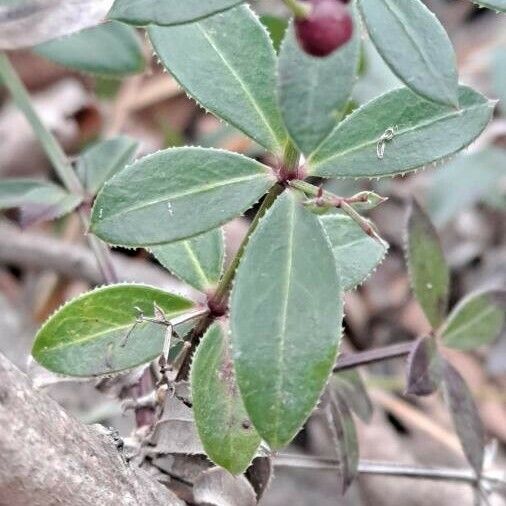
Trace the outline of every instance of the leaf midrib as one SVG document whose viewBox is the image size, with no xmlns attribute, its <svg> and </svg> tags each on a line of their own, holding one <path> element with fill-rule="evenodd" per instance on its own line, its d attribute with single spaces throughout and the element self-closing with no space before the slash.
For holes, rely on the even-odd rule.
<svg viewBox="0 0 506 506">
<path fill-rule="evenodd" d="M 279 372 L 279 376 L 276 387 L 276 407 L 274 419 L 275 435 L 279 434 L 281 408 L 281 402 L 284 379 L 284 357 L 286 328 L 289 306 L 288 302 L 290 292 L 293 262 L 293 249 L 295 229 L 295 206 L 292 201 L 290 204 L 290 213 L 288 217 L 288 228 L 289 232 L 287 250 L 286 268 L 285 272 L 286 276 L 286 280 L 283 287 L 283 301 L 281 327 L 278 337 L 279 341 L 278 348 L 278 359 L 277 368 Z"/>
<path fill-rule="evenodd" d="M 434 69 L 430 60 L 425 53 L 422 48 L 417 44 L 415 35 L 412 32 L 409 25 L 405 25 L 402 20 L 397 10 L 390 4 L 390 0 L 384 0 L 385 5 L 386 7 L 398 21 L 402 29 L 406 34 L 407 36 L 412 42 L 416 50 L 419 54 L 422 59 L 425 63 L 433 79 L 437 82 L 440 75 L 436 68 Z M 447 93 L 449 91 L 445 85 L 444 87 Z"/>
<path fill-rule="evenodd" d="M 444 332 L 444 336 L 446 340 L 452 339 L 466 331 L 476 323 L 485 318 L 495 311 L 495 307 L 491 306 L 488 306 L 468 321 L 454 330 L 448 333 Z M 449 325 L 450 326 L 452 322 L 450 320 Z"/>
<path fill-rule="evenodd" d="M 151 206 L 156 205 L 168 200 L 176 200 L 185 197 L 200 194 L 226 186 L 253 180 L 255 179 L 268 178 L 268 174 L 257 173 L 247 176 L 243 176 L 219 181 L 215 183 L 211 183 L 201 186 L 192 188 L 178 193 L 166 195 L 153 200 L 125 208 L 121 209 L 117 212 L 109 215 L 100 220 L 101 224 L 124 214 L 137 211 Z"/>
<path fill-rule="evenodd" d="M 199 22 L 196 26 L 203 35 L 222 61 L 226 67 L 237 81 L 256 111 L 267 128 L 275 146 L 279 147 L 281 143 L 266 117 L 264 112 L 260 107 L 249 89 L 241 77 L 228 62 L 223 54 L 217 46 L 213 38 L 203 28 Z"/>
<path fill-rule="evenodd" d="M 202 283 L 202 287 L 204 288 L 212 284 L 206 274 L 202 266 L 189 241 L 188 240 L 183 243 L 186 250 L 189 256 L 190 261 L 194 267 L 198 278 L 199 278 Z"/>
<path fill-rule="evenodd" d="M 415 125 L 413 127 L 398 131 L 394 136 L 394 140 L 409 133 L 415 132 L 437 123 L 458 117 L 462 117 L 466 113 L 488 106 L 486 103 L 480 103 L 475 105 L 465 108 L 459 110 Z M 308 160 L 308 163 L 313 170 L 318 167 L 336 158 L 342 157 L 367 147 L 376 145 L 379 139 L 378 137 L 363 143 L 320 160 L 311 166 L 311 159 L 318 153 L 318 149 Z M 335 132 L 342 128 L 345 123 L 341 123 L 323 142 L 321 146 L 323 146 L 325 142 Z M 350 122 L 354 119 L 350 116 Z"/>
<path fill-rule="evenodd" d="M 135 320 L 133 322 L 103 331 L 93 334 L 87 335 L 79 339 L 65 342 L 52 346 L 42 349 L 38 350 L 38 354 L 49 354 L 55 351 L 74 346 L 79 345 L 92 340 L 120 330 L 125 330 L 132 327 L 136 323 Z M 166 316 L 172 317 L 177 316 L 186 312 L 191 308 L 172 313 L 167 313 Z"/>
</svg>

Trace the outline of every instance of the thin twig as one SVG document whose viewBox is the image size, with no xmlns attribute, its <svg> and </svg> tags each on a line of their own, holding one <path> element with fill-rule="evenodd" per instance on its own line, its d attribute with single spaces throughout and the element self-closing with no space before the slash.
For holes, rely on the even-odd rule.
<svg viewBox="0 0 506 506">
<path fill-rule="evenodd" d="M 402 343 L 357 353 L 343 355 L 338 358 L 334 367 L 333 372 L 338 372 L 366 365 L 409 355 L 414 345 L 415 341 Z"/>
<path fill-rule="evenodd" d="M 398 463 L 362 460 L 359 463 L 358 470 L 360 474 L 410 478 L 437 481 L 458 482 L 476 485 L 478 481 L 475 472 L 471 469 L 460 469 L 427 467 L 408 465 Z M 340 464 L 337 459 L 317 457 L 306 455 L 300 455 L 280 454 L 274 458 L 274 465 L 277 467 L 292 467 L 309 469 L 332 470 L 340 470 Z M 487 472 L 480 477 L 480 481 L 487 482 L 492 485 L 504 487 L 506 484 L 506 478 L 500 473 Z"/>
</svg>

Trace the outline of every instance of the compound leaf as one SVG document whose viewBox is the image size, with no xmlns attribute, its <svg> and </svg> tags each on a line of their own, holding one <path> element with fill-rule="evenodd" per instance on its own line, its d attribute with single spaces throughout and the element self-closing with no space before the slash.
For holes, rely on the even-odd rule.
<svg viewBox="0 0 506 506">
<path fill-rule="evenodd" d="M 407 365 L 407 381 L 406 394 L 410 395 L 425 396 L 432 394 L 437 390 L 442 380 L 443 374 L 443 360 L 440 355 L 434 337 L 430 336 L 423 336 L 417 340 L 408 358 Z"/>
<path fill-rule="evenodd" d="M 46 221 L 58 218 L 74 210 L 82 201 L 81 197 L 69 193 L 60 186 L 48 181 L 38 180 L 11 178 L 13 179 L 5 179 L 0 181 L 0 210 L 18 208 L 20 211 L 20 222 L 21 226 L 26 227 L 42 221 Z"/>
<path fill-rule="evenodd" d="M 222 229 L 215 229 L 201 235 L 182 241 L 153 247 L 151 250 L 156 259 L 167 269 L 179 278 L 200 291 L 206 292 L 215 287 L 221 276 L 224 262 L 224 239 Z"/>
<path fill-rule="evenodd" d="M 137 141 L 125 136 L 121 136 L 100 142 L 86 149 L 80 156 L 77 163 L 76 171 L 84 186 L 88 194 L 95 195 L 100 189 L 104 183 L 122 169 L 132 160 L 138 145 Z"/>
<path fill-rule="evenodd" d="M 326 409 L 330 431 L 339 463 L 338 475 L 340 492 L 344 494 L 358 474 L 359 455 L 358 438 L 354 420 L 345 398 L 338 392 L 329 390 L 329 403 Z"/>
<path fill-rule="evenodd" d="M 349 217 L 338 213 L 331 213 L 320 216 L 320 220 L 330 241 L 336 263 L 340 271 L 343 290 L 351 290 L 361 283 L 374 271 L 384 258 L 388 249 L 388 244 L 377 240 L 365 234 L 358 224 Z"/>
<path fill-rule="evenodd" d="M 394 0 L 359 0 L 359 5 L 370 36 L 378 51 L 391 69 L 405 84 L 415 92 L 430 100 L 456 107 L 458 107 L 458 76 L 456 58 L 451 42 L 444 28 L 432 12 L 419 0 L 402 1 Z"/>
<path fill-rule="evenodd" d="M 415 296 L 432 326 L 436 329 L 442 323 L 447 313 L 450 277 L 449 270 L 441 246 L 439 237 L 428 216 L 414 199 L 409 214 L 407 228 L 406 255 L 411 284 Z"/>
<path fill-rule="evenodd" d="M 356 29 L 352 40 L 327 58 L 317 58 L 307 55 L 300 47 L 296 39 L 293 24 L 288 30 L 280 50 L 279 63 L 279 89 L 281 109 L 289 132 L 294 141 L 304 154 L 308 155 L 314 151 L 320 143 L 330 132 L 344 115 L 355 82 L 359 64 L 360 52 L 360 30 Z M 358 23 L 358 18 L 355 14 L 355 23 Z"/>
<path fill-rule="evenodd" d="M 97 197 L 92 213 L 92 229 L 95 234 L 111 244 L 137 247 L 158 245 L 193 237 L 221 225 L 246 211 L 276 182 L 267 167 L 244 156 L 220 150 L 187 147 L 164 150 L 141 159 L 119 172 L 105 184 Z"/>
<path fill-rule="evenodd" d="M 98 75 L 112 77 L 119 77 L 140 72 L 144 69 L 145 63 L 140 38 L 133 28 L 117 22 L 111 22 L 90 28 L 68 36 L 46 42 L 34 48 L 36 53 L 54 62 L 69 68 Z"/>
<path fill-rule="evenodd" d="M 471 394 L 465 382 L 458 371 L 450 364 L 450 363 L 444 362 L 444 383 L 446 395 L 446 399 L 453 419 L 456 431 L 459 438 L 465 455 L 468 461 L 479 476 L 482 470 L 484 457 L 484 443 L 485 439 L 484 428 L 477 409 Z"/>
<path fill-rule="evenodd" d="M 473 293 L 462 300 L 453 310 L 448 318 L 442 331 L 443 343 L 447 346 L 463 350 L 470 350 L 494 342 L 500 334 L 505 322 L 506 314 L 506 291 L 495 290 Z"/>
<path fill-rule="evenodd" d="M 335 361 L 341 332 L 342 308 L 342 292 L 334 258 L 323 229 L 317 217 L 301 205 L 296 194 L 287 190 L 278 199 L 262 220 L 252 236 L 238 270 L 231 298 L 231 322 L 233 357 L 238 383 L 247 412 L 261 437 L 275 450 L 289 443 L 314 408 Z"/>
<path fill-rule="evenodd" d="M 329 389 L 333 388 L 337 391 L 341 398 L 346 399 L 347 404 L 360 419 L 366 423 L 371 421 L 373 413 L 373 405 L 368 393 L 365 385 L 359 373 L 356 369 L 350 369 L 333 374 L 330 383 Z"/>
<path fill-rule="evenodd" d="M 234 474 L 241 474 L 250 464 L 260 444 L 260 438 L 249 420 L 236 384 L 227 329 L 220 323 L 214 323 L 207 331 L 198 348 L 193 361 L 191 372 L 192 399 L 195 419 L 200 438 L 207 454 L 212 461 Z"/>
<path fill-rule="evenodd" d="M 276 57 L 269 34 L 248 6 L 240 6 L 194 23 L 170 27 L 149 26 L 149 35 L 156 52 L 164 65 L 190 95 L 211 112 L 239 129 L 272 152 L 281 152 L 286 139 L 286 133 L 277 103 L 276 90 Z"/>
<path fill-rule="evenodd" d="M 427 101 L 407 88 L 396 89 L 385 94 L 356 110 L 336 127 L 329 136 L 308 159 L 308 169 L 311 175 L 326 177 L 375 177 L 401 174 L 420 168 L 454 154 L 469 145 L 483 130 L 488 123 L 492 115 L 494 103 L 489 101 L 482 95 L 467 87 L 461 86 L 459 90 L 459 109 Z"/>
<path fill-rule="evenodd" d="M 116 0 L 108 16 L 111 19 L 115 19 L 127 23 L 141 26 L 150 24 L 163 25 L 172 25 L 186 23 L 201 19 L 216 13 L 230 8 L 243 2 L 245 0 L 185 0 L 182 2 L 178 0 Z"/>
<path fill-rule="evenodd" d="M 71 376 L 87 377 L 108 374 L 132 368 L 155 359 L 162 351 L 166 329 L 164 326 L 149 322 L 136 323 L 141 311 L 147 318 L 154 316 L 155 304 L 162 310 L 168 319 L 192 309 L 193 303 L 183 298 L 149 286 L 120 284 L 103 287 L 83 295 L 69 302 L 50 317 L 38 332 L 32 351 L 34 358 L 46 368 L 54 372 Z"/>
</svg>

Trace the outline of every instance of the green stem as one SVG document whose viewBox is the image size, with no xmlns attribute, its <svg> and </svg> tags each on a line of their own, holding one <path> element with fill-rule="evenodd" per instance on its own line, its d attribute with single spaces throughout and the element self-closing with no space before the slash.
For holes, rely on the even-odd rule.
<svg viewBox="0 0 506 506">
<path fill-rule="evenodd" d="M 283 0 L 286 5 L 292 12 L 296 18 L 307 18 L 311 11 L 311 9 L 309 5 L 304 4 L 298 0 Z"/>
<path fill-rule="evenodd" d="M 291 173 L 297 171 L 299 167 L 300 157 L 300 152 L 292 142 L 290 139 L 285 146 L 283 162 L 283 168 L 286 173 Z"/>
<path fill-rule="evenodd" d="M 81 182 L 75 173 L 71 164 L 57 140 L 42 122 L 31 101 L 30 96 L 23 83 L 17 74 L 6 54 L 0 52 L 0 79 L 9 91 L 17 107 L 22 111 L 52 164 L 59 178 L 70 193 L 83 196 L 84 192 Z M 89 235 L 89 242 L 105 281 L 109 283 L 116 282 L 117 279 L 108 247 L 96 237 Z M 87 213 L 81 209 L 79 215 L 85 229 L 89 229 L 89 219 Z"/>
<path fill-rule="evenodd" d="M 357 199 L 355 197 L 347 198 L 341 197 L 317 187 L 304 181 L 298 180 L 289 181 L 289 185 L 298 190 L 304 193 L 308 196 L 314 197 L 316 205 L 339 208 L 357 223 L 367 235 L 375 239 L 381 243 L 382 241 L 375 227 L 370 220 L 365 218 L 353 208 L 351 204 L 357 203 Z"/>
<path fill-rule="evenodd" d="M 272 205 L 283 189 L 282 185 L 277 184 L 271 188 L 271 189 L 265 197 L 249 228 L 247 233 L 241 244 L 239 249 L 233 260 L 229 266 L 221 280 L 219 285 L 213 297 L 217 305 L 223 304 L 227 296 L 237 268 L 244 253 L 250 237 L 257 227 L 260 220 Z"/>
</svg>

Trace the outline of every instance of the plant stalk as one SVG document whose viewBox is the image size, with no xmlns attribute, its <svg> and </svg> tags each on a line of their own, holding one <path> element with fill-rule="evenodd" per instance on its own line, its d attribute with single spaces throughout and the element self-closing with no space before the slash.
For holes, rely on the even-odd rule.
<svg viewBox="0 0 506 506">
<path fill-rule="evenodd" d="M 332 372 L 339 372 L 358 367 L 396 358 L 407 356 L 411 352 L 416 341 L 411 341 L 409 342 L 401 343 L 361 352 L 343 355 L 338 358 Z"/>
<path fill-rule="evenodd" d="M 32 103 L 29 94 L 5 53 L 0 53 L 0 79 L 9 91 L 15 103 L 25 116 L 53 166 L 55 171 L 67 190 L 72 194 L 84 196 L 84 189 L 71 164 L 57 140 L 42 122 Z M 94 236 L 88 235 L 90 246 L 94 253 L 105 282 L 113 283 L 118 281 L 112 261 L 109 248 L 104 243 Z M 79 209 L 79 216 L 87 233 L 89 226 L 89 218 L 85 210 Z"/>
<path fill-rule="evenodd" d="M 506 479 L 497 473 L 485 473 L 478 479 L 475 473 L 472 469 L 463 469 L 439 468 L 405 465 L 397 463 L 377 461 L 360 460 L 358 470 L 359 474 L 409 478 L 436 481 L 456 482 L 465 483 L 476 486 L 479 481 L 502 487 L 506 486 Z M 278 467 L 293 467 L 309 469 L 332 470 L 340 470 L 340 463 L 338 459 L 316 457 L 305 455 L 296 455 L 280 454 L 274 458 L 274 465 Z"/>
<path fill-rule="evenodd" d="M 282 186 L 277 184 L 272 187 L 265 197 L 249 228 L 247 233 L 241 244 L 237 253 L 223 276 L 217 289 L 213 297 L 217 304 L 223 304 L 227 296 L 237 268 L 244 253 L 250 237 L 255 230 L 262 218 L 283 190 Z"/>
</svg>

